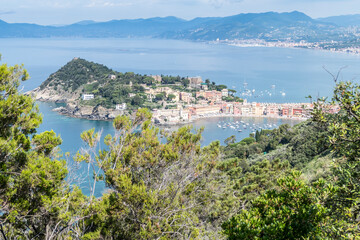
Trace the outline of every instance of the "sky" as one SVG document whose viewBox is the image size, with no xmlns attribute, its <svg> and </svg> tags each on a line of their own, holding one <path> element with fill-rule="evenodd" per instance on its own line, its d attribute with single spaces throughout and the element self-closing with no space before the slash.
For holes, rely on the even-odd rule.
<svg viewBox="0 0 360 240">
<path fill-rule="evenodd" d="M 360 13 L 360 0 L 0 0 L 0 19 L 10 23 L 17 23 L 22 22 L 46 25 L 59 25 L 68 24 L 84 20 L 105 21 L 116 19 L 128 19 L 157 17 L 174 16 L 185 19 L 191 19 L 199 17 L 228 16 L 243 13 L 253 13 L 273 11 L 280 12 L 300 11 L 314 18 L 332 16 Z"/>
</svg>

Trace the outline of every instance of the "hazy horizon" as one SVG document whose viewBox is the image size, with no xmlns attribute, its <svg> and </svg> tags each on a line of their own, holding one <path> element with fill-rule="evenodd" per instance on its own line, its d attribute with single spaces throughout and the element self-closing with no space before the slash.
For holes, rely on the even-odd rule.
<svg viewBox="0 0 360 240">
<path fill-rule="evenodd" d="M 112 20 L 146 18 L 173 16 L 187 20 L 199 17 L 221 17 L 235 15 L 242 13 L 281 12 L 288 12 L 297 11 L 302 12 L 313 18 L 354 14 L 360 13 L 355 9 L 360 9 L 360 1 L 352 0 L 165 0 L 68 0 L 15 0 L 11 1 L 0 0 L 2 7 L 0 11 L 0 19 L 9 23 L 33 23 L 43 25 L 65 25 L 74 23 L 85 20 L 90 20 L 98 22 L 103 22 Z"/>
</svg>

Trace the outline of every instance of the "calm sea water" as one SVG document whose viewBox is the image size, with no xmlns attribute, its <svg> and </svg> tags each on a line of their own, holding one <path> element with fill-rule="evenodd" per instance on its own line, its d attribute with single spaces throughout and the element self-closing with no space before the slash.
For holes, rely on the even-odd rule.
<svg viewBox="0 0 360 240">
<path fill-rule="evenodd" d="M 130 71 L 143 74 L 167 74 L 185 76 L 201 76 L 219 84 L 224 84 L 240 92 L 244 91 L 244 81 L 251 91 L 255 90 L 254 97 L 249 98 L 250 101 L 271 102 L 303 102 L 308 101 L 305 97 L 309 95 L 315 96 L 330 96 L 334 85 L 329 74 L 323 70 L 323 66 L 333 72 L 344 66 L 348 66 L 339 77 L 343 80 L 358 80 L 360 72 L 360 57 L 348 54 L 298 49 L 266 48 L 242 48 L 230 46 L 170 40 L 144 39 L 0 39 L 0 52 L 2 56 L 2 61 L 10 65 L 23 63 L 30 73 L 31 79 L 22 84 L 23 91 L 28 91 L 38 86 L 52 73 L 76 56 L 105 65 L 115 70 L 123 72 Z M 38 131 L 53 130 L 61 135 L 63 142 L 61 149 L 65 152 L 75 153 L 82 145 L 80 138 L 80 132 L 92 128 L 103 131 L 103 135 L 113 132 L 111 122 L 77 119 L 59 115 L 50 110 L 55 107 L 55 103 L 39 103 L 40 109 L 43 115 L 43 123 Z M 299 122 L 294 120 L 289 120 L 254 118 L 226 118 L 218 119 L 214 118 L 198 121 L 193 124 L 196 129 L 205 126 L 202 145 L 206 145 L 217 139 L 223 143 L 224 139 L 232 135 L 236 136 L 238 140 L 247 137 L 252 130 L 248 128 L 239 133 L 230 128 L 223 129 L 216 126 L 221 121 L 229 122 L 238 121 L 248 122 L 250 126 L 254 124 L 260 126 L 287 123 L 293 125 Z M 99 194 L 104 186 L 99 186 L 97 193 Z M 84 167 L 79 171 L 86 172 Z"/>
</svg>

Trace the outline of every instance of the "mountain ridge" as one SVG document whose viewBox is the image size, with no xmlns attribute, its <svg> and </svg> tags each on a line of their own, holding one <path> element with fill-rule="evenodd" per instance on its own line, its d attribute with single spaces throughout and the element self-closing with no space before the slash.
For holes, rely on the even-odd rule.
<svg viewBox="0 0 360 240">
<path fill-rule="evenodd" d="M 322 18 L 318 18 L 318 20 L 325 22 L 331 22 L 339 26 L 345 27 L 354 26 L 360 26 L 360 14 L 351 14 L 349 15 L 344 15 L 334 16 Z"/>
<path fill-rule="evenodd" d="M 12 23 L 0 22 L 3 26 L 0 30 L 0 37 L 6 38 L 13 37 L 34 37 L 38 38 L 45 37 L 88 37 L 92 38 L 101 37 L 141 37 L 162 38 L 210 41 L 218 39 L 243 39 L 256 38 L 270 40 L 281 40 L 291 38 L 295 36 L 298 40 L 310 40 L 322 36 L 326 37 L 333 34 L 337 27 L 331 23 L 322 22 L 312 18 L 301 12 L 294 11 L 281 13 L 276 12 L 254 13 L 243 13 L 231 16 L 223 17 L 201 17 L 190 20 L 186 20 L 172 16 L 148 18 L 113 20 L 105 22 L 95 22 L 91 20 L 87 20 L 64 26 L 45 26 L 33 24 L 21 23 Z"/>
</svg>

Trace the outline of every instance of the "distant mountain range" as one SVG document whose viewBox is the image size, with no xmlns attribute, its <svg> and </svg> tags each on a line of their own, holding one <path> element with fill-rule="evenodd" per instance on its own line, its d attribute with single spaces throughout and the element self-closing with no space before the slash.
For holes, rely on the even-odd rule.
<svg viewBox="0 0 360 240">
<path fill-rule="evenodd" d="M 88 38 L 107 37 L 139 37 L 158 38 L 181 39 L 208 41 L 219 39 L 221 40 L 228 39 L 262 39 L 270 41 L 287 40 L 297 40 L 318 41 L 330 39 L 335 40 L 339 38 L 344 38 L 344 26 L 357 21 L 358 15 L 318 19 L 314 19 L 300 12 L 295 11 L 287 13 L 278 13 L 274 12 L 241 14 L 227 17 L 219 17 L 197 18 L 189 21 L 174 17 L 172 17 L 126 20 L 114 20 L 106 22 L 96 22 L 88 20 L 65 26 L 43 26 L 34 24 L 18 23 L 11 24 L 0 20 L 0 37 L 4 38 L 19 37 L 29 38 L 30 37 L 38 38 L 51 37 L 84 37 Z M 347 39 L 353 36 L 346 35 Z"/>
<path fill-rule="evenodd" d="M 354 26 L 360 26 L 360 14 L 355 14 L 353 15 L 349 15 L 335 16 L 324 18 L 323 18 L 316 19 L 323 22 L 333 23 L 339 26 L 347 27 Z"/>
</svg>

